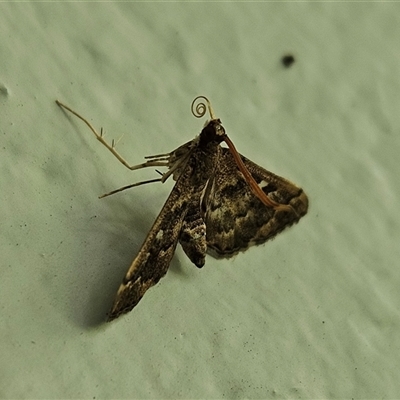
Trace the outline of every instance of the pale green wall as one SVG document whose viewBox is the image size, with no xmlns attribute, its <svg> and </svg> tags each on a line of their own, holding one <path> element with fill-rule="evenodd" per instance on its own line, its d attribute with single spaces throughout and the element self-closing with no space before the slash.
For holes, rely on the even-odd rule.
<svg viewBox="0 0 400 400">
<path fill-rule="evenodd" d="M 0 8 L 0 195 L 1 207 L 0 330 L 0 395 L 5 398 L 400 398 L 398 378 L 400 334 L 399 247 L 400 44 L 399 5 L 387 3 L 269 3 L 256 2 L 70 3 L 1 3 Z M 154 170 L 128 172 L 94 138 L 82 122 L 68 117 L 53 103 L 57 97 L 106 130 L 108 139 L 122 137 L 117 149 L 132 163 L 139 163 L 145 155 L 166 152 L 193 138 L 204 124 L 190 115 L 190 102 L 199 94 L 207 95 L 239 151 L 261 165 L 300 184 L 310 196 L 310 212 L 301 222 L 272 241 L 228 260 L 207 259 L 205 268 L 197 271 L 179 248 L 166 278 L 149 291 L 134 312 L 110 325 L 102 323 L 121 279 L 138 250 L 173 184 L 143 186 L 99 201 L 96 196 L 121 186 L 155 176 Z M 297 57 L 291 69 L 283 69 L 279 58 L 289 51 Z"/>
</svg>

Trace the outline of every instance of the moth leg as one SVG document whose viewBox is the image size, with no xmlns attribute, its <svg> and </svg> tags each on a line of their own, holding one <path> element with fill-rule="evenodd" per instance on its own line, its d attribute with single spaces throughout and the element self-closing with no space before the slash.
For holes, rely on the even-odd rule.
<svg viewBox="0 0 400 400">
<path fill-rule="evenodd" d="M 119 188 L 112 191 L 99 196 L 99 198 L 103 198 L 114 194 L 131 188 L 142 185 L 150 183 L 158 182 L 162 182 L 163 180 L 163 178 L 156 178 L 154 179 L 149 180 L 145 181 L 142 181 Z"/>
<path fill-rule="evenodd" d="M 114 139 L 111 144 L 110 144 L 105 141 L 102 127 L 99 134 L 97 131 L 89 121 L 78 113 L 70 108 L 70 107 L 57 100 L 56 99 L 56 104 L 62 108 L 67 110 L 80 119 L 86 124 L 95 136 L 97 140 L 107 148 L 124 166 L 130 170 L 134 170 L 148 167 L 159 166 L 168 166 L 168 158 L 168 154 L 157 156 L 151 156 L 149 161 L 136 165 L 131 165 L 119 154 L 115 148 L 116 143 L 115 143 Z"/>
<path fill-rule="evenodd" d="M 138 186 L 150 183 L 159 182 L 164 183 L 179 167 L 185 159 L 184 159 L 172 165 L 169 170 L 165 173 L 163 173 L 157 170 L 155 171 L 161 175 L 161 178 L 157 178 L 149 180 L 143 181 L 128 185 L 99 196 L 99 198 L 103 198 L 122 191 Z M 152 165 L 156 165 L 157 164 L 152 164 Z M 150 166 L 150 165 L 146 165 L 146 166 Z M 147 164 L 150 162 L 146 163 Z"/>
</svg>

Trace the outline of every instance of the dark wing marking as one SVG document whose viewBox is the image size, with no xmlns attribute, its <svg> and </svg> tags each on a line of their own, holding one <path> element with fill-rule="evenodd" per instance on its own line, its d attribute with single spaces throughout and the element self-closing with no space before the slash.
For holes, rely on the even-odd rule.
<svg viewBox="0 0 400 400">
<path fill-rule="evenodd" d="M 308 199 L 303 190 L 289 181 L 266 170 L 241 155 L 243 161 L 249 171 L 265 193 L 277 203 L 290 205 L 296 212 L 277 211 L 264 205 L 250 190 L 248 185 L 238 168 L 229 150 L 222 147 L 214 177 L 209 180 L 203 199 L 202 208 L 205 213 L 207 247 L 214 250 L 221 256 L 229 256 L 246 249 L 251 245 L 263 243 L 300 219 L 307 212 L 308 204 Z"/>
</svg>

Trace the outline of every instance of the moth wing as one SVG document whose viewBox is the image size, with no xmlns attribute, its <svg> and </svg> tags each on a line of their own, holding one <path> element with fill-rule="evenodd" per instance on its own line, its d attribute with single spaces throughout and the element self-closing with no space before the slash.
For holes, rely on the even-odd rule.
<svg viewBox="0 0 400 400">
<path fill-rule="evenodd" d="M 241 155 L 243 162 L 257 183 L 268 196 L 277 203 L 289 205 L 293 208 L 294 212 L 277 210 L 266 206 L 252 193 L 229 150 L 221 147 L 220 157 L 213 176 L 209 181 L 203 197 L 202 207 L 205 214 L 207 246 L 221 256 L 229 256 L 246 249 L 252 245 L 262 243 L 273 237 L 287 227 L 298 221 L 308 211 L 308 198 L 301 188 L 287 180 L 268 171 Z"/>
<path fill-rule="evenodd" d="M 187 200 L 180 195 L 179 182 L 177 182 L 164 205 L 147 236 L 137 256 L 128 270 L 119 288 L 112 308 L 108 316 L 109 322 L 122 314 L 131 311 L 138 303 L 149 288 L 157 283 L 167 272 L 177 244 L 183 221 L 186 214 L 186 206 Z"/>
</svg>

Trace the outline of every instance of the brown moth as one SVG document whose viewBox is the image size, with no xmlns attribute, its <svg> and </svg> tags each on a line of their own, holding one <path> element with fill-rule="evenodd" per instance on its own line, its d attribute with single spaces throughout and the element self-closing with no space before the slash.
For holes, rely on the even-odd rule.
<svg viewBox="0 0 400 400">
<path fill-rule="evenodd" d="M 230 256 L 255 244 L 263 243 L 300 219 L 308 210 L 308 199 L 303 190 L 291 182 L 264 169 L 238 153 L 226 133 L 219 119 L 215 117 L 208 98 L 199 95 L 192 103 L 192 114 L 199 118 L 205 115 L 208 108 L 211 119 L 205 123 L 204 127 L 198 136 L 169 153 L 146 157 L 147 162 L 137 165 L 131 166 L 116 152 L 114 140 L 110 145 L 103 139 L 103 129 L 99 134 L 88 121 L 70 108 L 57 100 L 56 103 L 82 120 L 91 130 L 99 141 L 108 148 L 121 163 L 131 170 L 149 167 L 168 167 L 167 171 L 158 178 L 129 185 L 106 194 L 102 197 L 139 185 L 154 182 L 165 182 L 171 175 L 176 182 L 170 194 L 147 236 L 138 254 L 129 268 L 120 286 L 108 317 L 109 321 L 132 310 L 138 303 L 149 288 L 157 283 L 167 272 L 178 241 L 191 261 L 200 269 L 205 263 L 205 256 L 208 249 L 220 256 Z M 220 146 L 223 141 L 229 148 Z M 201 102 L 195 105 L 200 98 L 206 102 Z"/>
</svg>

